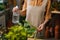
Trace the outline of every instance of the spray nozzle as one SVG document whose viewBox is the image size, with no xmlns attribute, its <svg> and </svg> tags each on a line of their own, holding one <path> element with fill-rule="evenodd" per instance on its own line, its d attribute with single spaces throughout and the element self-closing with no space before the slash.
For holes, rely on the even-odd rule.
<svg viewBox="0 0 60 40">
<path fill-rule="evenodd" d="M 15 7 L 18 8 L 18 6 Z"/>
</svg>

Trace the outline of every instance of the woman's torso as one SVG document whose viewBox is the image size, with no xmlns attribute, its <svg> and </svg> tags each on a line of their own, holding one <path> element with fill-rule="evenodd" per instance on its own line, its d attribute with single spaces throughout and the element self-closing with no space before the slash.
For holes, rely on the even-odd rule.
<svg viewBox="0 0 60 40">
<path fill-rule="evenodd" d="M 37 4 L 37 0 L 27 0 L 27 11 L 26 20 L 32 24 L 34 26 L 39 26 L 44 20 L 44 14 L 47 1 L 48 0 L 43 0 L 42 3 L 42 5 L 36 5 L 39 4 L 40 4 L 40 0 L 38 0 L 38 2 Z M 32 5 L 31 3 L 32 1 Z"/>
</svg>

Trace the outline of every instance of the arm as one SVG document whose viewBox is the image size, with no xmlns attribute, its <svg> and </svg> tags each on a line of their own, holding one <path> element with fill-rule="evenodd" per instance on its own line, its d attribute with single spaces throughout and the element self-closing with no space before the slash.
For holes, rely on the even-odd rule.
<svg viewBox="0 0 60 40">
<path fill-rule="evenodd" d="M 51 16 L 50 13 L 50 8 L 51 2 L 52 1 L 48 0 L 47 7 L 46 14 L 45 21 L 37 28 L 39 32 L 44 28 L 44 26 L 49 20 Z"/>
<path fill-rule="evenodd" d="M 48 0 L 47 7 L 45 19 L 44 24 L 46 24 L 49 20 L 51 17 L 50 8 L 51 4 L 51 0 Z"/>
<path fill-rule="evenodd" d="M 27 5 L 27 0 L 24 0 L 24 6 L 23 4 L 22 10 L 20 10 L 21 15 L 24 16 L 26 15 L 26 11 Z"/>
<path fill-rule="evenodd" d="M 26 12 L 27 5 L 27 1 L 25 0 L 24 0 L 24 4 L 22 10 L 17 9 L 19 8 L 14 7 L 12 11 L 13 12 L 17 12 L 21 14 L 19 15 L 25 16 Z"/>
</svg>

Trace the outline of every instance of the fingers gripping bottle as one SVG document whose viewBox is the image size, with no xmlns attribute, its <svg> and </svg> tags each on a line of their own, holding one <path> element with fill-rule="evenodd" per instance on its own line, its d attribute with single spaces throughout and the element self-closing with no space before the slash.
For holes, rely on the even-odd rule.
<svg viewBox="0 0 60 40">
<path fill-rule="evenodd" d="M 17 12 L 13 12 L 12 21 L 12 23 L 16 24 L 19 23 L 19 13 Z M 18 9 L 18 6 L 15 7 Z"/>
</svg>

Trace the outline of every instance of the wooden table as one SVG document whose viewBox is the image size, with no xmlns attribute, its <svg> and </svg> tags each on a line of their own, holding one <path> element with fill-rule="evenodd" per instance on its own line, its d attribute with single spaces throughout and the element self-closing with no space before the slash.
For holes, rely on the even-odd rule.
<svg viewBox="0 0 60 40">
<path fill-rule="evenodd" d="M 56 40 L 53 38 L 49 39 L 35 39 L 35 40 Z M 28 40 L 34 40 L 34 39 L 35 38 L 28 38 Z"/>
</svg>

